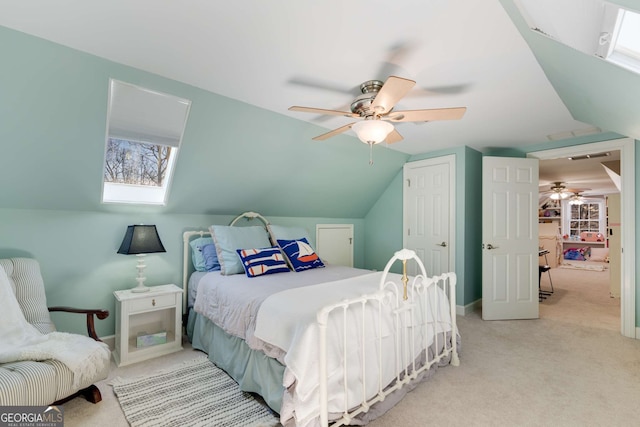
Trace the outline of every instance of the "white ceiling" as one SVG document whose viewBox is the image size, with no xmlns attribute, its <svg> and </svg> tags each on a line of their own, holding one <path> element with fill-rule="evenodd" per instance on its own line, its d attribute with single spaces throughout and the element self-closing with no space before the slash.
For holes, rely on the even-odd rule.
<svg viewBox="0 0 640 427">
<path fill-rule="evenodd" d="M 231 2 L 212 1 L 122 0 L 91 2 L 84 0 L 0 0 L 0 24 L 120 63 L 151 72 L 266 109 L 331 129 L 347 124 L 351 120 L 343 117 L 327 117 L 287 111 L 289 106 L 298 105 L 331 109 L 347 109 L 361 82 L 395 75 L 416 80 L 418 85 L 397 105 L 396 110 L 467 106 L 467 114 L 459 121 L 397 124 L 397 129 L 406 139 L 389 147 L 410 154 L 423 153 L 446 147 L 466 145 L 481 151 L 490 147 L 516 147 L 544 142 L 549 134 L 589 129 L 591 125 L 575 121 L 547 79 L 524 40 L 498 1 L 456 0 L 408 0 L 395 2 L 374 0 L 327 0 L 320 2 L 289 0 L 270 2 L 254 0 Z"/>
</svg>

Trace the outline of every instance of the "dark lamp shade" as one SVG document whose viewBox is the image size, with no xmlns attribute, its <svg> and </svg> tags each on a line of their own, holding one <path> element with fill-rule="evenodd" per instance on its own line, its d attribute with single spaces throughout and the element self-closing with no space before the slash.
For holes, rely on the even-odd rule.
<svg viewBox="0 0 640 427">
<path fill-rule="evenodd" d="M 133 255 L 153 253 L 166 252 L 166 251 L 160 239 L 155 225 L 129 225 L 121 245 L 117 253 L 120 254 Z"/>
</svg>

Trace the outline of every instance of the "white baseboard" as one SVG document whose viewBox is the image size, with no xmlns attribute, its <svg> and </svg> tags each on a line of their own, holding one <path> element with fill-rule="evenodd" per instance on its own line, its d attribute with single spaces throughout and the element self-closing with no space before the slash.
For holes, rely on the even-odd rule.
<svg viewBox="0 0 640 427">
<path fill-rule="evenodd" d="M 456 314 L 462 316 L 464 316 L 478 310 L 481 310 L 482 303 L 482 299 L 478 299 L 478 300 L 464 306 L 457 305 L 456 308 Z"/>
<path fill-rule="evenodd" d="M 108 345 L 110 350 L 111 350 L 112 352 L 115 347 L 115 335 L 112 335 L 108 336 L 101 336 L 100 338 L 104 343 Z"/>
</svg>

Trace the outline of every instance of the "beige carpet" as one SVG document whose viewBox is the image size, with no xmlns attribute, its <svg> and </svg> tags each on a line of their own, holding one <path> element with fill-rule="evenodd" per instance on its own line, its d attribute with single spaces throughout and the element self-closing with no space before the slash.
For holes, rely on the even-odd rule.
<svg viewBox="0 0 640 427">
<path fill-rule="evenodd" d="M 552 269 L 551 274 L 556 293 L 540 304 L 541 319 L 516 321 L 482 321 L 479 312 L 458 318 L 463 344 L 460 367 L 442 367 L 431 380 L 419 386 L 383 417 L 369 424 L 373 427 L 394 426 L 621 426 L 638 425 L 637 405 L 640 400 L 640 341 L 620 336 L 619 299 L 609 298 L 608 272 L 586 272 L 566 269 Z M 103 425 L 113 427 L 128 425 L 109 385 L 102 381 L 99 385 L 104 401 L 95 406 L 79 398 L 64 405 L 66 427 Z M 193 349 L 140 364 L 112 370 L 111 376 L 135 376 L 150 372 L 193 357 Z M 549 285 L 543 277 L 542 287 Z"/>
</svg>

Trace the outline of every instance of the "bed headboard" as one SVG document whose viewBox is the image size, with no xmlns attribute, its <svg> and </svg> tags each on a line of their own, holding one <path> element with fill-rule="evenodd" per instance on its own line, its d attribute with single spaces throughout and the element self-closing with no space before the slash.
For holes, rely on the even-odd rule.
<svg viewBox="0 0 640 427">
<path fill-rule="evenodd" d="M 244 218 L 248 220 L 259 219 L 264 223 L 265 227 L 269 226 L 269 221 L 261 215 L 258 213 L 250 211 L 246 212 L 243 212 L 243 213 L 239 215 L 231 221 L 230 226 L 234 226 L 238 221 Z"/>
<path fill-rule="evenodd" d="M 182 287 L 184 291 L 183 304 L 183 314 L 187 314 L 188 286 L 189 276 L 193 269 L 190 241 L 195 238 L 212 236 L 209 230 L 196 230 L 194 231 L 187 231 L 183 233 L 183 270 Z M 231 221 L 229 225 L 233 226 L 243 218 L 249 220 L 257 219 L 261 220 L 270 236 L 269 221 L 264 217 L 258 213 L 249 211 L 240 214 Z"/>
</svg>

